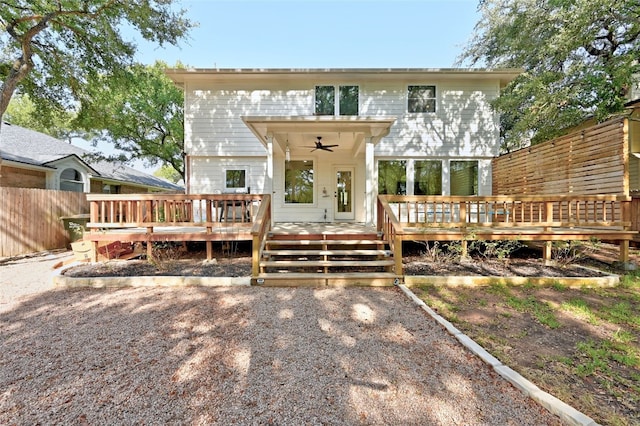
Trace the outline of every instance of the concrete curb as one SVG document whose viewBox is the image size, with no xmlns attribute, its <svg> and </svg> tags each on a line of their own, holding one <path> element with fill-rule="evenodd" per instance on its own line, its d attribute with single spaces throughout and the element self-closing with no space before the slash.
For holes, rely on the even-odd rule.
<svg viewBox="0 0 640 426">
<path fill-rule="evenodd" d="M 476 355 L 487 364 L 493 368 L 495 372 L 505 379 L 518 389 L 531 398 L 550 412 L 558 416 L 565 424 L 575 426 L 590 426 L 599 425 L 594 420 L 565 403 L 553 396 L 543 391 L 534 384 L 509 367 L 504 365 L 469 337 L 456 328 L 448 321 L 427 306 L 425 302 L 420 299 L 405 285 L 402 284 L 398 286 L 404 294 L 442 326 L 465 347 Z"/>
<path fill-rule="evenodd" d="M 54 286 L 61 288 L 113 288 L 136 287 L 174 287 L 197 286 L 210 287 L 233 286 L 250 286 L 251 282 L 251 277 L 201 277 L 169 276 L 149 276 L 127 277 L 67 277 L 61 274 L 66 269 L 78 265 L 87 263 L 74 262 L 54 272 L 52 278 Z"/>
<path fill-rule="evenodd" d="M 511 277 L 493 276 L 414 276 L 404 275 L 404 284 L 409 287 L 430 284 L 438 286 L 487 286 L 495 284 L 510 285 L 524 285 L 528 284 L 539 285 L 545 285 L 560 284 L 572 288 L 589 288 L 612 287 L 619 285 L 621 278 L 617 275 L 609 275 L 601 277 L 523 277 L 515 276 Z"/>
</svg>

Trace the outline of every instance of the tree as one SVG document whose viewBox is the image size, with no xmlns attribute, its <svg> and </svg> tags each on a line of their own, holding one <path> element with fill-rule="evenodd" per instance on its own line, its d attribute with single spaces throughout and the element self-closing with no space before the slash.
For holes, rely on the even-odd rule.
<svg viewBox="0 0 640 426">
<path fill-rule="evenodd" d="M 634 78 L 639 69 L 640 47 L 640 4 L 634 0 L 481 0 L 479 6 L 481 17 L 475 28 L 473 37 L 460 58 L 460 63 L 468 61 L 473 65 L 481 63 L 489 67 L 520 67 L 525 71 L 507 87 L 493 105 L 502 115 L 503 150 L 508 150 L 556 136 L 564 129 L 578 123 L 591 115 L 601 121 L 622 110 Z"/>
<path fill-rule="evenodd" d="M 10 123 L 34 130 L 71 143 L 74 137 L 87 137 L 86 133 L 75 129 L 74 126 L 75 113 L 70 111 L 62 111 L 54 110 L 44 115 L 37 112 L 36 106 L 29 96 L 25 94 L 13 97 L 5 113 L 5 119 Z"/>
<path fill-rule="evenodd" d="M 155 176 L 164 179 L 173 183 L 178 183 L 183 177 L 173 168 L 167 165 L 163 165 L 163 166 L 156 170 L 153 174 Z"/>
<path fill-rule="evenodd" d="M 167 66 L 162 61 L 150 66 L 136 64 L 110 75 L 97 76 L 90 81 L 85 89 L 86 94 L 81 100 L 81 108 L 75 125 L 94 135 L 91 139 L 95 146 L 100 140 L 112 144 L 123 153 L 116 157 L 105 157 L 110 160 L 127 161 L 138 159 L 144 160 L 150 165 L 155 165 L 159 162 L 172 168 L 184 179 L 184 127 L 183 94 L 164 73 Z"/>
<path fill-rule="evenodd" d="M 174 0 L 60 0 L 54 1 L 9 0 L 0 2 L 0 72 L 3 81 L 0 87 L 0 122 L 15 91 L 29 95 L 41 112 L 47 104 L 47 110 L 68 110 L 81 97 L 88 81 L 98 75 L 109 75 L 130 65 L 137 46 L 133 42 L 125 40 L 120 32 L 124 27 L 134 29 L 145 39 L 160 44 L 177 44 L 178 40 L 186 35 L 194 24 L 184 17 L 186 11 L 173 9 Z"/>
</svg>

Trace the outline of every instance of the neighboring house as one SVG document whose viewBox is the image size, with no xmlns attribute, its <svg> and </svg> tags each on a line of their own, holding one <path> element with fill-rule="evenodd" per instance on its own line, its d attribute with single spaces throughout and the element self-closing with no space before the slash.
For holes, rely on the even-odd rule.
<svg viewBox="0 0 640 426">
<path fill-rule="evenodd" d="M 134 169 L 123 164 L 104 161 L 94 161 L 84 157 L 90 152 L 45 134 L 4 122 L 0 129 L 0 155 L 2 162 L 0 186 L 49 189 L 97 193 L 138 193 L 166 191 L 182 192 L 183 188 L 164 180 Z"/>
<path fill-rule="evenodd" d="M 504 86 L 519 74 L 520 70 L 440 69 L 350 69 L 290 70 L 170 69 L 166 74 L 184 89 L 185 97 L 185 143 L 188 193 L 245 192 L 272 194 L 274 222 L 299 222 L 350 221 L 372 223 L 375 216 L 376 194 L 439 195 L 491 195 L 492 159 L 499 154 L 499 118 L 489 106 Z"/>
</svg>

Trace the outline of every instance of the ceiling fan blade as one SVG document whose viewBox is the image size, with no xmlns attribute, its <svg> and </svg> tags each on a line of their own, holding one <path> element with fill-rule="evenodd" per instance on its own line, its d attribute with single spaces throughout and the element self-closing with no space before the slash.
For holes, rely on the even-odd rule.
<svg viewBox="0 0 640 426">
<path fill-rule="evenodd" d="M 328 148 L 336 147 L 340 146 L 336 144 L 334 145 L 323 145 L 323 147 Z"/>
<path fill-rule="evenodd" d="M 327 147 L 323 147 L 322 149 L 326 151 L 333 152 L 334 152 L 333 150 Z"/>
</svg>

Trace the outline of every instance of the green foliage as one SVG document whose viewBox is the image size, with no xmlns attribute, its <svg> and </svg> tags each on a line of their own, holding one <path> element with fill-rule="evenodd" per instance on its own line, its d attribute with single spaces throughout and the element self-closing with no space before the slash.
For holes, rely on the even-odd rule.
<svg viewBox="0 0 640 426">
<path fill-rule="evenodd" d="M 164 73 L 167 65 L 157 61 L 154 65 L 147 66 L 136 64 L 108 75 L 98 75 L 89 80 L 84 95 L 81 99 L 81 107 L 76 124 L 87 132 L 93 132 L 92 142 L 96 144 L 100 141 L 109 143 L 125 154 L 118 158 L 119 161 L 144 160 L 150 165 L 161 163 L 174 171 L 179 176 L 177 180 L 184 178 L 184 125 L 183 94 Z M 106 158 L 113 161 L 117 158 Z"/>
<path fill-rule="evenodd" d="M 137 2 L 121 0 L 108 1 L 104 0 L 66 0 L 52 1 L 10 0 L 0 2 L 0 73 L 2 81 L 0 88 L 0 118 L 4 113 L 15 90 L 37 101 L 40 112 L 45 104 L 50 108 L 60 110 L 70 110 L 81 99 L 88 82 L 100 75 L 112 75 L 129 66 L 136 49 L 135 43 L 124 39 L 119 31 L 125 27 L 135 30 L 145 39 L 160 45 L 175 44 L 195 25 L 185 18 L 185 10 L 175 9 L 174 0 L 146 0 Z"/>
<path fill-rule="evenodd" d="M 476 240 L 469 243 L 469 248 L 468 246 L 469 253 L 475 253 L 486 259 L 496 258 L 500 260 L 508 259 L 517 250 L 523 247 L 523 244 L 517 240 L 498 240 L 494 241 Z"/>
<path fill-rule="evenodd" d="M 7 122 L 43 133 L 62 140 L 70 141 L 75 137 L 84 135 L 74 129 L 73 121 L 75 118 L 75 112 L 44 107 L 39 108 L 36 103 L 27 94 L 23 95 L 14 96 L 8 106 L 4 118 Z"/>
<path fill-rule="evenodd" d="M 460 62 L 480 63 L 489 67 L 510 67 L 521 68 L 525 71 L 507 87 L 493 105 L 502 115 L 502 151 L 511 151 L 532 142 L 545 140 L 558 135 L 564 129 L 578 123 L 591 114 L 601 121 L 622 110 L 633 81 L 633 75 L 640 70 L 637 59 L 640 54 L 640 11 L 636 0 L 563 1 L 553 0 L 481 0 L 479 7 L 481 17 L 475 29 L 473 38 L 461 56 Z"/>
<path fill-rule="evenodd" d="M 173 168 L 167 165 L 163 165 L 157 170 L 152 174 L 155 176 L 164 179 L 173 183 L 178 183 L 182 178 L 179 172 Z"/>
</svg>

